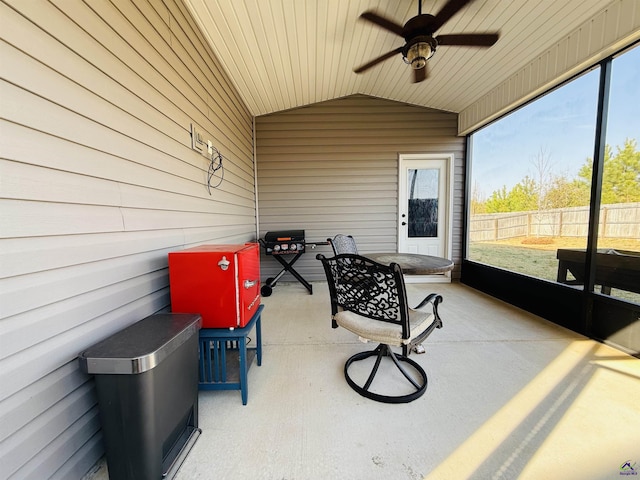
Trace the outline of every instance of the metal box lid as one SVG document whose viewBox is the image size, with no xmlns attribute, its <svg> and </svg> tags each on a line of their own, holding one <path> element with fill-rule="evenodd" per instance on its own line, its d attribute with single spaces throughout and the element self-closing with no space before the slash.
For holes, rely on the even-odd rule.
<svg viewBox="0 0 640 480">
<path fill-rule="evenodd" d="M 93 374 L 139 374 L 154 368 L 189 339 L 192 335 L 197 335 L 201 325 L 201 316 L 197 314 L 180 314 L 167 313 L 152 315 L 141 320 L 90 347 L 79 355 L 80 368 L 86 373 Z"/>
</svg>

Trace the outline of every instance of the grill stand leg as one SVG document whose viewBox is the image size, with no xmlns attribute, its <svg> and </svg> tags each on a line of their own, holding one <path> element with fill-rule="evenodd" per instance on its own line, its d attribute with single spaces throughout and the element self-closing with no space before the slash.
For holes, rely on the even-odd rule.
<svg viewBox="0 0 640 480">
<path fill-rule="evenodd" d="M 303 278 L 293 267 L 294 263 L 299 259 L 304 252 L 298 252 L 290 262 L 286 261 L 283 255 L 272 255 L 284 268 L 272 279 L 268 279 L 266 284 L 261 289 L 261 294 L 266 297 L 271 295 L 272 291 L 272 288 L 283 275 L 287 272 L 291 273 L 309 292 L 311 294 L 313 294 L 312 285 Z"/>
</svg>

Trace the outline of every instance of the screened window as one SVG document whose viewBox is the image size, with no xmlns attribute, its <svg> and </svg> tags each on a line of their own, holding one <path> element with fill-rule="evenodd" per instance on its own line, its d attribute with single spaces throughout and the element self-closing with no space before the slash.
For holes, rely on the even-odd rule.
<svg viewBox="0 0 640 480">
<path fill-rule="evenodd" d="M 587 246 L 591 177 L 584 174 L 585 166 L 592 166 L 597 109 L 599 69 L 594 69 L 473 134 L 471 138 L 471 194 L 468 238 L 467 259 L 542 279 L 580 284 L 580 272 L 567 270 L 560 267 L 561 258 Z"/>
<path fill-rule="evenodd" d="M 603 283 L 596 291 L 625 300 L 640 304 L 640 147 L 638 143 L 640 136 L 640 117 L 637 112 L 640 101 L 640 48 L 637 47 L 615 58 L 612 63 L 608 114 L 607 119 L 606 142 L 600 198 L 599 224 L 596 261 L 596 284 Z"/>
</svg>

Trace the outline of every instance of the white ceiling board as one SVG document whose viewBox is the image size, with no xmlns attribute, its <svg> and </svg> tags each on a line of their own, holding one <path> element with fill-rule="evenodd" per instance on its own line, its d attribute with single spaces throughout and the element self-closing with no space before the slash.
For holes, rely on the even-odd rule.
<svg viewBox="0 0 640 480">
<path fill-rule="evenodd" d="M 436 34 L 501 31 L 501 39 L 490 49 L 440 46 L 429 64 L 430 77 L 418 84 L 411 83 L 412 73 L 399 54 L 358 76 L 352 69 L 404 44 L 403 38 L 358 18 L 363 11 L 374 10 L 401 25 L 418 13 L 417 0 L 184 0 L 206 38 L 252 114 L 257 116 L 354 94 L 363 94 L 447 111 L 460 112 L 486 94 L 616 0 L 475 0 L 451 18 Z M 423 13 L 437 13 L 447 0 L 423 0 Z"/>
</svg>

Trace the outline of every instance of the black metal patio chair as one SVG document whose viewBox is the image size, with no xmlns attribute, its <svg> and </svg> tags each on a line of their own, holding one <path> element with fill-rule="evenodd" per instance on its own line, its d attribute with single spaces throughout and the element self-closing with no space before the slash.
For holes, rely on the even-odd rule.
<svg viewBox="0 0 640 480">
<path fill-rule="evenodd" d="M 331 245 L 335 255 L 344 254 L 358 254 L 357 246 L 354 238 L 350 235 L 341 234 L 337 234 L 332 238 L 327 238 L 327 242 Z"/>
<path fill-rule="evenodd" d="M 385 403 L 407 403 L 423 395 L 427 387 L 427 375 L 420 365 L 408 357 L 412 348 L 421 343 L 437 328 L 442 328 L 442 322 L 438 313 L 438 305 L 443 301 L 440 295 L 431 292 L 416 308 L 408 308 L 406 288 L 401 268 L 398 264 L 383 265 L 362 256 L 351 254 L 341 254 L 329 259 L 319 253 L 316 258 L 322 262 L 327 279 L 330 292 L 332 328 L 343 327 L 365 340 L 379 343 L 375 349 L 355 354 L 346 361 L 344 372 L 347 383 L 362 396 Z M 383 359 L 391 361 L 410 385 L 399 394 L 388 395 L 372 389 L 374 380 Z M 349 372 L 352 363 L 376 356 L 375 361 L 366 381 L 355 382 Z M 402 348 L 402 354 L 393 352 L 392 347 Z M 429 305 L 432 309 L 423 309 Z"/>
</svg>

